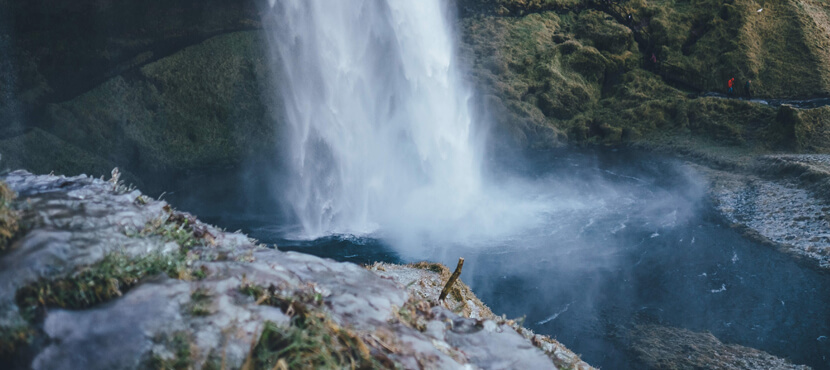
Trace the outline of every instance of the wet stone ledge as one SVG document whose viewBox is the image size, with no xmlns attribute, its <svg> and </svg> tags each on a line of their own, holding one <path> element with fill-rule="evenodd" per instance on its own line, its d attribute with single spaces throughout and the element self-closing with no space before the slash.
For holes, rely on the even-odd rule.
<svg viewBox="0 0 830 370">
<path fill-rule="evenodd" d="M 730 223 L 743 230 L 748 237 L 774 246 L 786 253 L 824 270 L 830 269 L 830 199 L 826 195 L 830 173 L 827 169 L 828 155 L 781 155 L 757 157 L 753 173 L 730 172 L 695 166 L 699 170 L 706 175 L 710 182 L 709 191 L 717 209 Z"/>
<path fill-rule="evenodd" d="M 119 183 L 117 175 L 110 181 L 83 176 L 61 177 L 15 171 L 2 178 L 18 196 L 11 206 L 18 211 L 21 230 L 0 257 L 0 362 L 19 368 L 49 369 L 182 368 L 206 369 L 323 367 L 408 368 L 561 368 L 588 369 L 592 368 L 555 340 L 529 332 L 513 321 L 494 316 L 462 283 L 441 303 L 436 299 L 447 268 L 429 264 L 405 266 L 379 265 L 365 267 L 264 247 L 242 234 L 225 232 Z"/>
</svg>

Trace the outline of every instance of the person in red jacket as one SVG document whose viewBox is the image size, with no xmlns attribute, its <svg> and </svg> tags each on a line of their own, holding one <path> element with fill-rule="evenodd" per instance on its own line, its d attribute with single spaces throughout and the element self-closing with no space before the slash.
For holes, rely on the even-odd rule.
<svg viewBox="0 0 830 370">
<path fill-rule="evenodd" d="M 733 87 L 735 79 L 734 77 L 729 80 L 728 81 L 728 88 L 727 95 L 731 97 L 734 91 Z"/>
</svg>

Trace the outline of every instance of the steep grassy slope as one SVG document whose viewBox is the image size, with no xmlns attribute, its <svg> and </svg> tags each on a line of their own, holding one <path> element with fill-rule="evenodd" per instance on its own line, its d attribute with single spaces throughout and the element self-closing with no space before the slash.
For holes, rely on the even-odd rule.
<svg viewBox="0 0 830 370">
<path fill-rule="evenodd" d="M 167 57 L 111 79 L 88 92 L 66 102 L 46 106 L 40 126 L 25 134 L 0 141 L 0 151 L 3 155 L 4 167 L 22 167 L 41 172 L 107 174 L 115 166 L 132 173 L 147 175 L 234 165 L 252 153 L 275 148 L 275 119 L 278 99 L 269 100 L 271 76 L 267 65 L 262 37 L 257 31 L 233 33 L 216 37 Z"/>
<path fill-rule="evenodd" d="M 664 65 L 663 72 L 691 86 L 706 90 L 723 90 L 727 79 L 734 76 L 740 81 L 753 80 L 755 92 L 762 95 L 781 98 L 826 95 L 830 92 L 830 66 L 827 62 L 830 35 L 820 24 L 822 16 L 826 19 L 826 9 L 829 4 L 818 1 L 802 0 L 769 1 L 747 0 L 722 1 L 708 0 L 679 1 L 675 0 L 653 1 L 629 1 L 626 9 L 632 13 L 651 37 L 652 46 Z"/>
<path fill-rule="evenodd" d="M 826 150 L 820 145 L 806 145 L 807 136 L 792 135 L 775 108 L 745 101 L 696 97 L 702 91 L 724 91 L 727 79 L 737 78 L 737 93 L 742 94 L 744 81 L 752 79 L 753 95 L 779 98 L 825 96 L 830 92 L 828 13 L 830 4 L 817 0 L 768 1 L 736 0 L 688 0 L 572 1 L 492 0 L 479 3 L 477 13 L 465 12 L 471 2 L 462 2 L 464 43 L 472 61 L 474 77 L 488 96 L 486 104 L 499 114 L 496 119 L 507 124 L 517 142 L 531 146 L 556 145 L 564 141 L 578 142 L 615 143 L 654 139 L 654 134 L 702 137 L 719 145 L 752 147 L 763 150 Z M 810 125 L 809 114 L 796 114 L 802 124 L 823 131 L 822 125 Z"/>
<path fill-rule="evenodd" d="M 92 153 L 91 148 L 81 147 L 69 143 L 42 129 L 35 128 L 28 131 L 12 137 L 0 139 L 0 171 L 25 168 L 36 173 L 47 173 L 68 174 L 85 173 L 97 176 L 109 174 L 112 169 L 119 165 Z M 141 182 L 131 173 L 126 173 L 125 180 L 137 185 Z"/>
</svg>

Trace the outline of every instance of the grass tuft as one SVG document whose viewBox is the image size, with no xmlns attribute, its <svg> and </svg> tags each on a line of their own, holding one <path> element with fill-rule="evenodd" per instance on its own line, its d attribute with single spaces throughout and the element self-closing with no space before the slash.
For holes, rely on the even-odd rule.
<svg viewBox="0 0 830 370">
<path fill-rule="evenodd" d="M 247 282 L 243 277 L 243 283 L 239 288 L 241 293 L 256 299 L 257 304 L 261 304 L 278 307 L 292 319 L 287 327 L 268 322 L 246 363 L 243 369 L 272 369 L 276 368 L 295 369 L 341 368 L 362 369 L 394 368 L 394 364 L 379 350 L 372 351 L 361 336 L 355 331 L 341 327 L 322 312 L 323 299 L 319 293 L 315 293 L 313 289 L 300 289 L 290 292 L 284 292 L 273 285 L 266 288 Z"/>
<path fill-rule="evenodd" d="M 177 332 L 170 337 L 160 339 L 164 344 L 174 352 L 172 358 L 164 358 L 157 355 L 152 357 L 150 361 L 149 367 L 153 369 L 164 370 L 185 370 L 193 368 L 192 360 L 191 341 L 187 333 L 181 332 Z"/>
<path fill-rule="evenodd" d="M 42 279 L 20 288 L 16 293 L 16 301 L 25 317 L 31 320 L 39 317 L 45 307 L 57 307 L 71 309 L 84 309 L 119 297 L 129 289 L 137 285 L 143 278 L 164 273 L 172 277 L 181 279 L 189 276 L 184 253 L 165 254 L 155 253 L 137 258 L 132 258 L 122 253 L 113 253 L 106 256 L 101 262 L 83 269 L 71 276 L 54 280 Z"/>
<path fill-rule="evenodd" d="M 196 316 L 208 316 L 213 313 L 210 308 L 210 304 L 213 297 L 207 289 L 199 288 L 191 293 L 190 311 L 191 315 Z"/>
<path fill-rule="evenodd" d="M 363 369 L 392 368 L 380 360 L 373 357 L 369 348 L 357 334 L 350 330 L 342 328 L 322 314 L 315 313 L 301 318 L 295 317 L 292 321 L 290 326 L 284 327 L 268 322 L 257 344 L 253 350 L 251 359 L 255 369 L 274 369 L 280 363 L 290 369 L 340 369 L 344 368 Z"/>
</svg>

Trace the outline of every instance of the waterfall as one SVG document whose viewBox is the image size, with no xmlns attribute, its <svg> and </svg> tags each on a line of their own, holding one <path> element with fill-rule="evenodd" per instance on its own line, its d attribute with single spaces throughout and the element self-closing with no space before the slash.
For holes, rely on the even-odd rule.
<svg viewBox="0 0 830 370">
<path fill-rule="evenodd" d="M 378 235 L 402 238 L 425 237 L 431 240 L 456 239 L 491 230 L 501 222 L 495 218 L 491 194 L 486 194 L 482 178 L 483 127 L 472 120 L 469 105 L 471 91 L 462 81 L 456 59 L 452 24 L 446 8 L 451 4 L 444 0 L 362 0 L 342 1 L 320 0 L 272 0 L 268 21 L 273 25 L 269 37 L 280 77 L 277 81 L 290 127 L 285 142 L 285 153 L 290 171 L 288 184 L 281 191 L 302 229 L 302 238 L 315 238 L 331 234 Z"/>
</svg>

